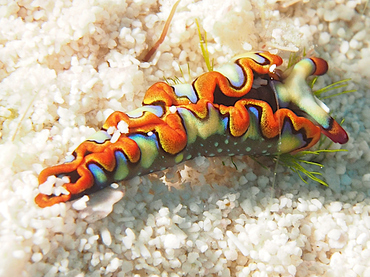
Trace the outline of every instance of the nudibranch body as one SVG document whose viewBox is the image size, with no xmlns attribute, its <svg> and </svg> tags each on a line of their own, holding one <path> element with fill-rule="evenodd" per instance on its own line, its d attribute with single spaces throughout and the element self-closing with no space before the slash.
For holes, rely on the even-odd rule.
<svg viewBox="0 0 370 277">
<path fill-rule="evenodd" d="M 319 58 L 306 58 L 297 63 L 286 77 L 275 68 L 283 63 L 279 56 L 266 52 L 252 52 L 237 57 L 232 63 L 226 64 L 214 71 L 203 74 L 190 84 L 180 84 L 171 86 L 162 82 L 152 85 L 145 94 L 142 107 L 128 113 L 114 112 L 106 121 L 101 130 L 79 145 L 68 161 L 63 164 L 44 169 L 39 176 L 40 192 L 34 200 L 41 208 L 74 199 L 102 189 L 113 183 L 168 168 L 184 161 L 200 156 L 268 155 L 278 153 L 295 153 L 311 147 L 316 144 L 322 133 L 335 142 L 343 144 L 348 140 L 347 134 L 342 128 L 328 113 L 327 107 L 313 95 L 311 89 L 305 81 L 308 76 L 325 74 L 328 68 L 326 61 Z M 54 189 L 47 192 L 41 187 L 51 182 Z"/>
</svg>

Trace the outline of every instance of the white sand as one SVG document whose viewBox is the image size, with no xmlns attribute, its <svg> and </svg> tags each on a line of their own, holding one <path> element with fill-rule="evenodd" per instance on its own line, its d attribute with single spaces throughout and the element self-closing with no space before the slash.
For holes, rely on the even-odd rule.
<svg viewBox="0 0 370 277">
<path fill-rule="evenodd" d="M 150 64 L 139 62 L 149 45 L 153 44 L 160 34 L 174 1 L 137 0 L 133 1 L 54 1 L 3 1 L 0 5 L 0 119 L 2 123 L 0 153 L 1 187 L 0 204 L 0 276 L 182 276 L 186 275 L 259 276 L 370 276 L 370 148 L 369 84 L 370 76 L 370 26 L 369 7 L 364 12 L 365 0 L 306 1 L 284 8 L 288 1 L 206 0 L 196 2 L 184 0 L 180 3 L 168 36 Z M 247 157 L 235 157 L 236 169 L 229 158 L 195 160 L 167 172 L 167 180 L 181 184 L 183 189 L 168 191 L 160 174 L 138 178 L 127 183 L 126 196 L 114 206 L 114 212 L 105 218 L 89 224 L 69 202 L 40 210 L 33 200 L 38 191 L 37 175 L 43 168 L 59 163 L 82 141 L 101 127 L 107 116 L 114 110 L 129 111 L 140 106 L 146 88 L 165 77 L 180 77 L 179 64 L 188 80 L 206 71 L 194 21 L 196 16 L 208 34 L 210 53 L 216 64 L 223 63 L 236 54 L 250 50 L 268 49 L 305 50 L 328 60 L 330 67 L 328 75 L 319 80 L 318 87 L 346 78 L 353 78 L 346 89 L 357 89 L 357 92 L 325 100 L 337 119 L 345 118 L 344 126 L 350 135 L 350 141 L 344 147 L 350 151 L 327 156 L 322 161 L 325 167 L 322 171 L 331 188 L 326 188 L 311 181 L 306 185 L 295 175 L 279 167 L 276 185 L 272 188 L 274 166 L 270 164 L 268 171 Z M 280 52 L 285 59 L 290 52 Z M 188 77 L 187 63 L 192 73 Z"/>
</svg>

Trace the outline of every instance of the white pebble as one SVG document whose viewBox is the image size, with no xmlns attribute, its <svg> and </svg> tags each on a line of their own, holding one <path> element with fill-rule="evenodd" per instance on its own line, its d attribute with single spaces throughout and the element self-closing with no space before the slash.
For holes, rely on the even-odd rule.
<svg viewBox="0 0 370 277">
<path fill-rule="evenodd" d="M 357 237 L 356 242 L 356 243 L 360 245 L 364 245 L 368 242 L 369 238 L 369 235 L 366 233 L 362 233 Z"/>
<path fill-rule="evenodd" d="M 277 203 L 273 204 L 270 208 L 270 212 L 278 212 L 279 210 L 279 205 L 280 204 Z"/>
<path fill-rule="evenodd" d="M 313 199 L 312 198 L 311 203 L 317 207 L 319 209 L 321 209 L 323 206 L 321 202 L 317 199 Z"/>
<path fill-rule="evenodd" d="M 348 41 L 343 41 L 341 44 L 340 48 L 340 52 L 344 54 L 345 54 L 347 53 L 349 49 L 349 45 Z"/>
<path fill-rule="evenodd" d="M 89 200 L 89 196 L 85 195 L 79 199 L 72 204 L 72 207 L 76 210 L 82 210 L 86 208 L 87 207 L 87 203 Z"/>
<path fill-rule="evenodd" d="M 43 257 L 43 254 L 41 253 L 34 253 L 31 258 L 32 262 L 36 262 L 35 263 L 40 261 Z"/>
<path fill-rule="evenodd" d="M 296 267 L 293 265 L 289 265 L 288 267 L 288 271 L 291 275 L 295 276 L 296 274 Z"/>
<path fill-rule="evenodd" d="M 204 241 L 200 240 L 196 240 L 196 245 L 198 249 L 199 249 L 201 253 L 204 253 L 207 249 L 208 251 L 208 246 Z"/>
<path fill-rule="evenodd" d="M 361 30 L 354 35 L 352 39 L 359 41 L 360 41 L 364 40 L 367 34 L 367 30 L 365 29 L 363 29 Z"/>
<path fill-rule="evenodd" d="M 133 263 L 132 261 L 124 260 L 122 263 L 121 268 L 123 273 L 128 273 L 132 271 L 133 269 Z"/>
<path fill-rule="evenodd" d="M 103 228 L 101 231 L 101 235 L 102 241 L 106 246 L 110 246 L 112 242 L 111 234 L 107 228 Z"/>
<path fill-rule="evenodd" d="M 189 263 L 193 263 L 198 259 L 199 255 L 198 253 L 194 252 L 190 252 L 188 255 L 188 259 L 187 259 Z"/>
<path fill-rule="evenodd" d="M 247 180 L 250 181 L 254 181 L 258 178 L 257 177 L 253 172 L 248 172 L 246 175 Z"/>
<path fill-rule="evenodd" d="M 339 240 L 339 239 L 341 235 L 341 231 L 337 229 L 334 229 L 330 230 L 327 236 L 332 239 L 335 240 Z"/>
<path fill-rule="evenodd" d="M 44 184 L 39 185 L 38 189 L 40 193 L 47 195 L 51 195 L 53 192 L 54 183 L 53 182 L 49 182 L 47 181 L 43 183 Z"/>
<path fill-rule="evenodd" d="M 248 250 L 238 238 L 230 231 L 226 231 L 226 234 L 227 236 L 232 242 L 241 252 L 244 256 L 248 256 L 249 252 Z"/>
<path fill-rule="evenodd" d="M 342 208 L 343 204 L 340 202 L 334 201 L 336 202 L 332 202 L 328 207 L 328 210 L 331 212 L 339 212 Z"/>
<path fill-rule="evenodd" d="M 141 242 L 138 243 L 139 247 L 141 256 L 145 259 L 147 259 L 151 257 L 152 257 L 151 253 L 145 245 Z"/>
<path fill-rule="evenodd" d="M 107 133 L 111 135 L 117 130 L 115 126 L 111 126 L 107 129 Z"/>
<path fill-rule="evenodd" d="M 169 111 L 173 114 L 177 112 L 177 107 L 175 106 L 171 106 L 170 108 L 169 106 Z"/>
<path fill-rule="evenodd" d="M 324 14 L 324 20 L 328 22 L 332 22 L 336 20 L 337 20 L 338 16 L 338 15 L 337 11 L 331 10 L 326 10 Z"/>
<path fill-rule="evenodd" d="M 260 249 L 258 255 L 259 255 L 259 259 L 264 262 L 269 263 L 271 259 L 271 256 L 269 252 L 264 249 Z"/>
<path fill-rule="evenodd" d="M 237 259 L 238 255 L 236 251 L 235 250 L 227 249 L 229 250 L 225 250 L 224 253 L 225 258 L 229 261 L 235 261 Z"/>
<path fill-rule="evenodd" d="M 176 235 L 172 234 L 169 234 L 164 236 L 163 241 L 164 247 L 170 249 L 179 249 L 181 246 L 181 241 Z"/>
<path fill-rule="evenodd" d="M 357 49 L 360 44 L 356 39 L 351 39 L 349 43 L 349 47 L 353 49 Z"/>
<path fill-rule="evenodd" d="M 114 189 L 120 188 L 119 187 L 119 185 L 117 183 L 113 183 L 109 186 Z"/>
<path fill-rule="evenodd" d="M 125 121 L 121 120 L 117 125 L 117 129 L 118 129 L 120 133 L 124 134 L 128 134 L 129 133 L 129 129 L 128 125 Z"/>
<path fill-rule="evenodd" d="M 115 130 L 113 135 L 110 141 L 112 144 L 117 142 L 121 135 L 121 132 L 117 130 Z"/>
<path fill-rule="evenodd" d="M 116 257 L 117 258 L 113 258 L 110 262 L 106 269 L 106 272 L 115 272 L 117 270 L 121 263 L 121 261 Z"/>
<path fill-rule="evenodd" d="M 320 41 L 318 41 L 320 45 L 324 45 L 328 43 L 329 43 L 331 37 L 329 33 L 325 32 L 321 32 L 323 33 L 320 33 L 319 40 Z"/>
<path fill-rule="evenodd" d="M 353 271 L 359 276 L 369 276 L 362 273 L 369 267 L 362 265 L 357 264 L 353 266 Z"/>
</svg>

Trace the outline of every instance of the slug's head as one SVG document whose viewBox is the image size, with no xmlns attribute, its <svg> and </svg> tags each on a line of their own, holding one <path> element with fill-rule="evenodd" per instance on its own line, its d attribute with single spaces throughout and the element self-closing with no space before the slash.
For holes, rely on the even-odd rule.
<svg viewBox="0 0 370 277">
<path fill-rule="evenodd" d="M 328 65 L 325 60 L 318 58 L 307 58 L 298 62 L 286 76 L 283 76 L 281 82 L 273 81 L 280 107 L 282 108 L 286 107 L 293 110 L 298 110 L 303 116 L 311 119 L 314 123 L 320 127 L 322 133 L 332 140 L 334 142 L 342 144 L 346 143 L 348 140 L 348 136 L 346 132 L 329 114 L 329 108 L 313 94 L 311 89 L 306 82 L 306 78 L 312 75 L 322 75 L 326 73 L 328 69 Z"/>
</svg>

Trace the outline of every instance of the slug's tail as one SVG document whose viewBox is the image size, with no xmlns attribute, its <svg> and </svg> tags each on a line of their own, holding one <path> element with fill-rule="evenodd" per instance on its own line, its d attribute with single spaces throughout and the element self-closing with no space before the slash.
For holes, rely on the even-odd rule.
<svg viewBox="0 0 370 277">
<path fill-rule="evenodd" d="M 74 195 L 78 195 L 88 187 L 92 187 L 94 184 L 94 179 L 90 171 L 83 165 L 81 163 L 80 159 L 75 159 L 74 161 L 47 168 L 42 171 L 39 176 L 39 189 L 40 193 L 35 197 L 35 202 L 38 206 L 43 208 L 49 206 L 62 202 L 70 201 Z"/>
<path fill-rule="evenodd" d="M 326 129 L 322 127 L 321 128 L 321 132 L 330 139 L 334 142 L 337 143 L 344 144 L 348 142 L 348 135 L 344 129 L 339 125 L 339 123 L 332 118 L 331 118 L 329 126 L 330 127 Z"/>
<path fill-rule="evenodd" d="M 104 140 L 106 131 L 99 131 L 91 138 L 83 142 L 79 146 L 74 152 L 71 160 L 65 163 L 47 168 L 42 171 L 39 176 L 39 189 L 40 193 L 36 196 L 35 201 L 38 206 L 43 207 L 51 206 L 57 203 L 64 202 L 75 199 L 85 194 L 89 194 L 102 189 L 108 186 L 113 182 L 125 179 L 129 173 L 129 163 L 136 163 L 140 158 L 140 151 L 136 142 L 126 137 L 122 137 L 119 141 L 112 145 L 109 139 L 105 141 L 99 141 L 102 136 Z"/>
</svg>

